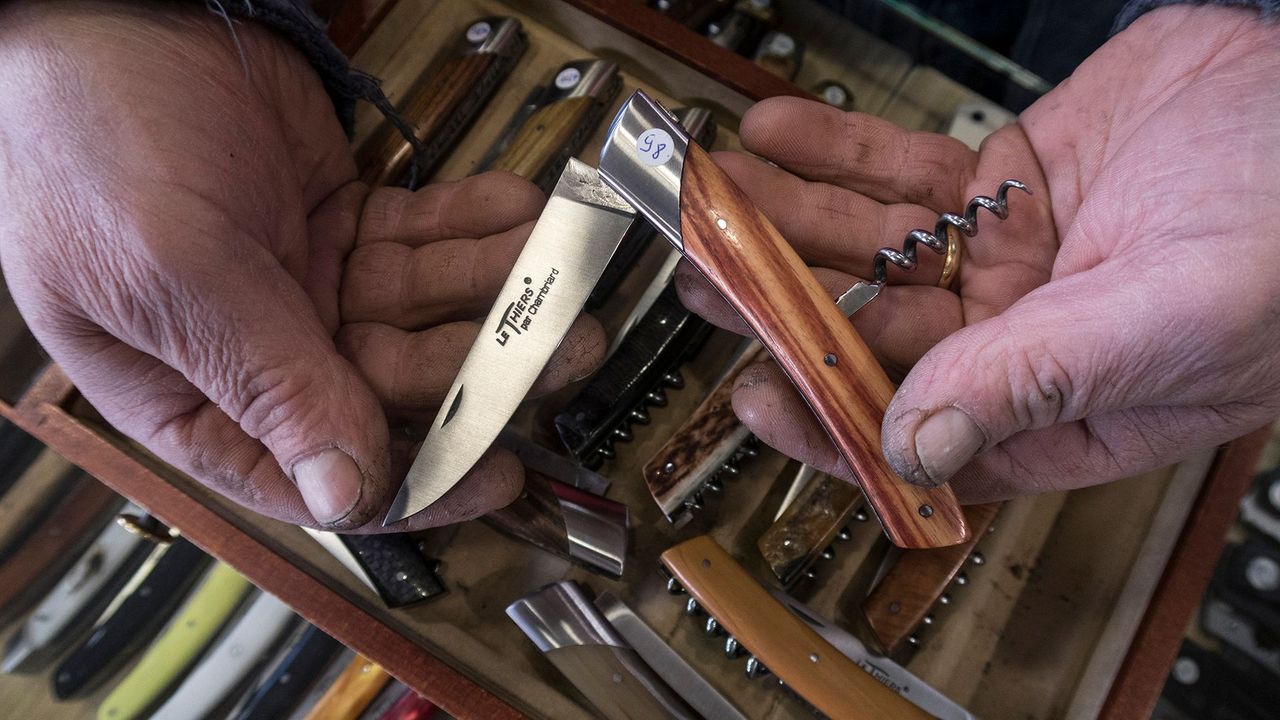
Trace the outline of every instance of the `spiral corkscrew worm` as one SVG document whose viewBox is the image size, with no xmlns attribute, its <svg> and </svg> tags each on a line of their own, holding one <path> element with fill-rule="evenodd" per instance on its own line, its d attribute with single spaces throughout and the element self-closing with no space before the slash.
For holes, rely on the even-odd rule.
<svg viewBox="0 0 1280 720">
<path fill-rule="evenodd" d="M 1010 179 L 1001 183 L 994 198 L 981 195 L 973 197 L 968 202 L 963 216 L 950 213 L 941 213 L 932 234 L 919 228 L 906 234 L 901 250 L 890 247 L 879 249 L 874 260 L 873 276 L 875 284 L 883 284 L 887 277 L 887 264 L 892 263 L 907 272 L 913 272 L 918 266 L 918 245 L 923 245 L 938 254 L 946 254 L 949 243 L 947 236 L 948 228 L 953 227 L 967 237 L 973 237 L 978 232 L 977 213 L 979 208 L 985 208 L 1002 221 L 1008 217 L 1008 192 L 1012 187 L 1031 195 L 1031 191 L 1024 183 Z"/>
</svg>

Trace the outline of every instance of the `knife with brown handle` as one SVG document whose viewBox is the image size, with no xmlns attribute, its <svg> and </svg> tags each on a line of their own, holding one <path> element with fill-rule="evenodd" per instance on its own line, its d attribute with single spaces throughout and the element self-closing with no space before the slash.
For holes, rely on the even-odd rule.
<svg viewBox="0 0 1280 720">
<path fill-rule="evenodd" d="M 748 672 L 763 665 L 795 693 L 829 717 L 886 720 L 931 717 L 927 713 L 880 682 L 830 643 L 782 604 L 709 536 L 700 536 L 665 551 L 660 558 L 675 582 L 741 646 L 751 653 Z"/>
<path fill-rule="evenodd" d="M 943 548 L 903 551 L 860 606 L 870 629 L 886 654 L 895 653 L 929 617 L 931 611 L 953 582 L 962 582 L 961 569 L 975 558 L 974 547 L 990 528 L 1003 503 L 991 503 L 964 507 L 971 534 L 970 539 L 959 545 Z"/>
<path fill-rule="evenodd" d="M 421 185 L 434 171 L 512 69 L 527 47 L 520 22 L 512 17 L 486 17 L 471 23 L 458 39 L 451 56 L 441 64 L 426 71 L 408 91 L 400 108 L 401 117 L 408 123 L 421 150 L 415 154 L 414 147 L 393 123 L 384 122 L 376 134 L 363 146 L 359 163 L 362 170 L 361 179 L 372 187 L 393 184 L 406 184 L 413 169 L 414 186 Z"/>
<path fill-rule="evenodd" d="M 665 235 L 739 313 L 791 379 L 858 478 L 863 491 L 892 542 L 907 548 L 940 547 L 961 543 L 968 537 L 964 517 L 949 486 L 925 488 L 908 484 L 890 468 L 881 451 L 880 429 L 884 411 L 894 391 L 891 383 L 868 348 L 801 259 L 750 200 L 696 143 L 692 143 L 670 113 L 639 90 L 622 107 L 601 152 L 600 177 Z"/>
<path fill-rule="evenodd" d="M 844 528 L 855 511 L 864 501 L 858 488 L 842 480 L 821 473 L 806 485 L 758 541 L 758 548 L 777 578 L 788 587 L 800 579 L 817 558 L 837 537 Z"/>
</svg>

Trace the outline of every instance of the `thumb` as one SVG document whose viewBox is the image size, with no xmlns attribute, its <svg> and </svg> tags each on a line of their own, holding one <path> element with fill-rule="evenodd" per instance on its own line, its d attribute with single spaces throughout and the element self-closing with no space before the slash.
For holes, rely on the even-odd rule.
<svg viewBox="0 0 1280 720">
<path fill-rule="evenodd" d="M 1127 282 L 1113 282 L 1110 268 L 1099 267 L 1041 286 L 998 315 L 959 330 L 935 346 L 911 370 L 886 411 L 882 435 L 884 454 L 896 471 L 910 482 L 930 486 L 945 482 L 977 455 L 1019 432 L 1051 426 L 1159 400 L 1163 404 L 1197 400 L 1190 395 L 1212 393 L 1203 383 L 1189 392 L 1174 369 L 1186 365 L 1177 348 L 1185 346 L 1197 315 L 1192 298 L 1154 297 L 1142 279 L 1130 276 Z"/>
<path fill-rule="evenodd" d="M 205 403 L 187 411 L 153 419 L 151 437 L 193 468 L 196 476 L 267 505 L 287 490 L 290 480 L 317 523 L 338 529 L 364 525 L 385 502 L 389 493 L 387 423 L 375 396 L 353 366 L 340 356 L 305 292 L 269 251 L 253 243 L 228 243 L 216 248 L 186 248 L 183 259 L 163 258 L 152 265 L 154 276 L 143 278 L 125 292 L 144 295 L 136 304 L 147 311 L 94 318 L 106 331 L 178 372 Z M 209 437 L 243 436 L 242 447 L 259 447 L 252 459 L 224 457 L 218 448 L 206 447 Z M 205 271 L 209 268 L 237 268 L 237 274 Z"/>
</svg>

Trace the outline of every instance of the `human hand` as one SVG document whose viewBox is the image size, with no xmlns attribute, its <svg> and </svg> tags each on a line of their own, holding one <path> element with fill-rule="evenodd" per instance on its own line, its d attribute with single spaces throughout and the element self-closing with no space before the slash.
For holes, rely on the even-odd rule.
<svg viewBox="0 0 1280 720">
<path fill-rule="evenodd" d="M 1280 414 L 1280 246 L 1272 237 L 1280 223 L 1280 97 L 1274 86 L 1280 67 L 1280 25 L 1259 22 L 1255 11 L 1183 5 L 1150 12 L 1095 53 L 1066 81 L 974 151 L 945 136 L 901 130 L 882 120 L 797 99 L 764 100 L 743 118 L 742 145 L 782 167 L 778 169 L 745 155 L 721 154 L 716 158 L 777 226 L 834 295 L 870 272 L 877 248 L 898 246 L 911 228 L 932 229 L 940 212 L 961 213 L 970 196 L 993 194 L 1008 177 L 1027 182 L 1034 195 L 1011 192 L 1006 222 L 980 210 L 978 236 L 967 240 L 961 274 L 951 292 L 936 287 L 942 261 L 922 247 L 920 269 L 908 275 L 891 267 L 889 285 L 852 321 L 893 378 L 904 378 L 882 425 L 884 452 L 895 469 L 911 482 L 929 486 L 950 479 L 965 503 L 1085 486 L 1136 474 L 1254 430 Z M 751 431 L 775 448 L 849 480 L 853 475 L 781 370 L 771 362 L 750 368 L 738 378 L 733 407 Z M 746 332 L 741 320 L 690 267 L 678 276 L 684 302 L 718 324 Z"/>
<path fill-rule="evenodd" d="M 491 174 L 414 192 L 363 187 L 329 98 L 312 68 L 290 44 L 254 23 L 236 23 L 234 40 L 224 19 L 195 4 L 14 2 L 0 9 L 0 193 L 0 259 L 15 299 L 38 339 L 105 419 L 165 460 L 248 508 L 290 522 L 348 531 L 376 531 L 408 464 L 412 440 L 401 432 L 390 441 L 385 406 L 397 423 L 431 412 L 458 369 L 482 316 L 513 262 L 543 202 L 535 187 L 511 175 Z M 463 481 L 429 510 L 391 528 L 403 530 L 468 519 L 512 500 L 521 488 L 524 472 L 512 454 L 493 449 Z M 589 371 L 600 361 L 604 341 L 598 324 L 581 320 L 539 384 L 545 392 Z"/>
</svg>

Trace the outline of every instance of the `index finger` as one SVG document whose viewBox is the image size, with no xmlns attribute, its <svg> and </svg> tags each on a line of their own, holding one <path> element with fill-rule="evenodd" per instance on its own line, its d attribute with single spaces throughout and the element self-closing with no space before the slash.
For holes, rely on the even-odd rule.
<svg viewBox="0 0 1280 720">
<path fill-rule="evenodd" d="M 844 112 L 820 102 L 791 97 L 780 97 L 763 100 L 745 113 L 740 128 L 740 138 L 745 149 L 771 160 L 806 179 L 834 184 L 867 196 L 883 203 L 914 203 L 938 213 L 955 212 L 964 208 L 964 189 L 977 170 L 978 154 L 959 141 L 941 134 L 906 130 L 888 121 L 861 112 Z"/>
</svg>

